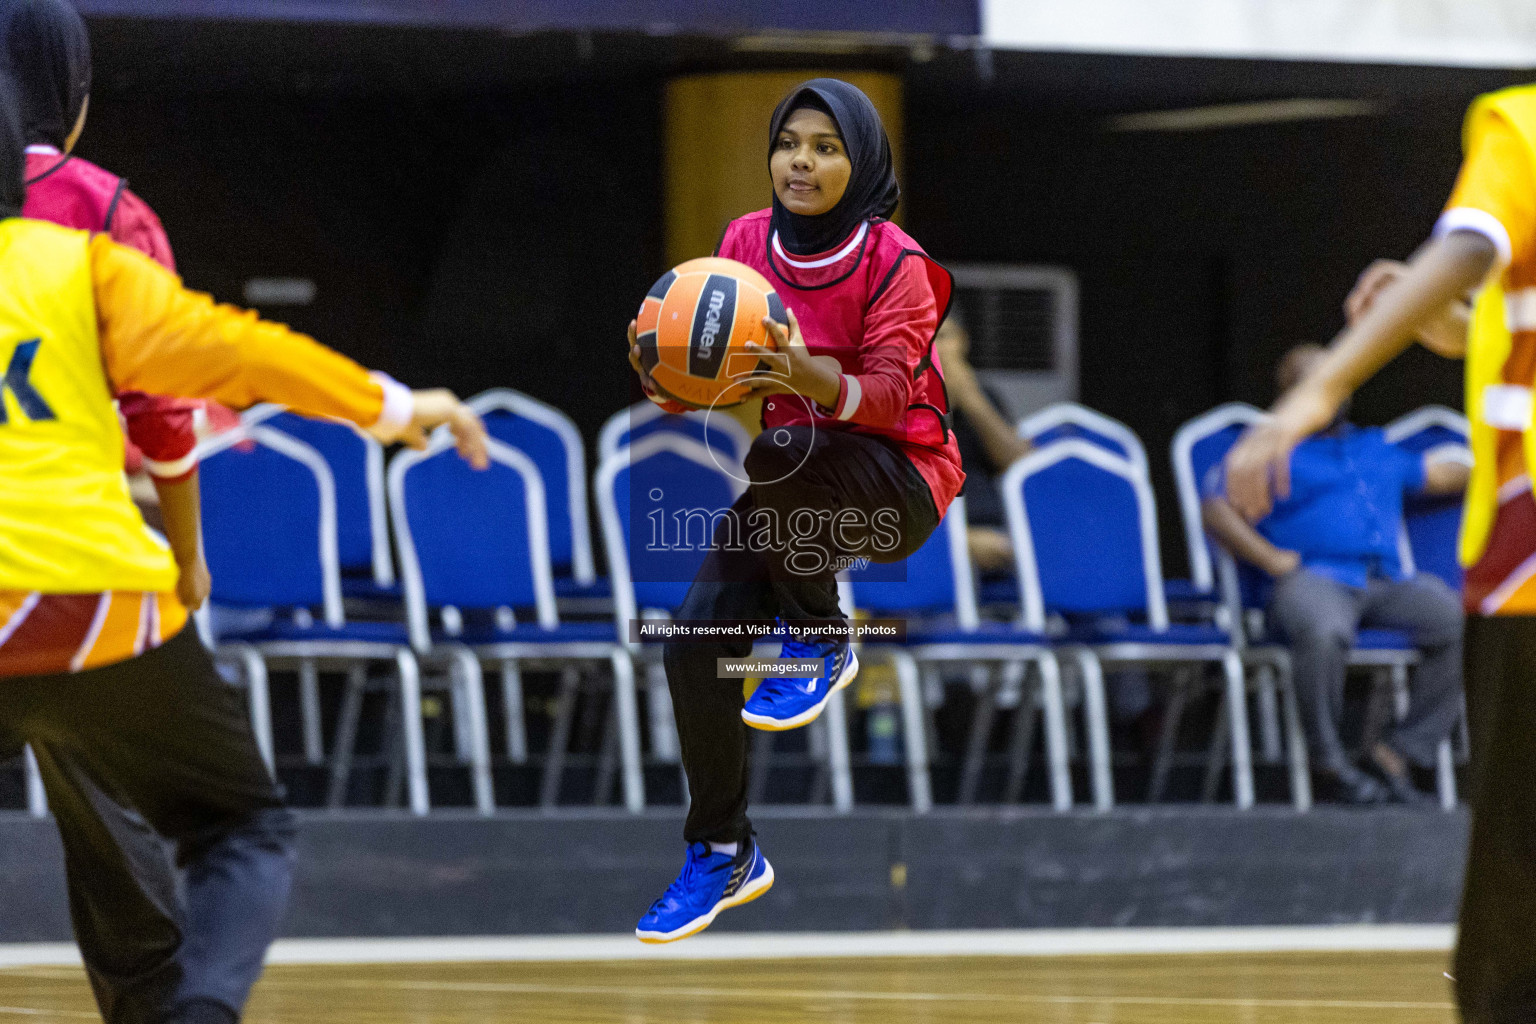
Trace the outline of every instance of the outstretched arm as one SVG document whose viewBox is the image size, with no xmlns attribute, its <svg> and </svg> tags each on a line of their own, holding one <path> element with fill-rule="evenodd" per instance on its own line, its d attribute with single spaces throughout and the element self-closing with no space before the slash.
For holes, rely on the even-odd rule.
<svg viewBox="0 0 1536 1024">
<path fill-rule="evenodd" d="M 1417 341 L 1432 352 L 1447 358 L 1459 359 L 1465 357 L 1471 310 L 1469 302 L 1460 296 L 1421 322 L 1415 335 Z M 1345 308 L 1347 322 L 1353 325 L 1370 309 L 1384 292 L 1402 278 L 1409 268 L 1406 263 L 1382 259 L 1375 261 L 1362 273 L 1346 299 Z"/>
<path fill-rule="evenodd" d="M 1327 425 L 1347 397 L 1410 344 L 1420 325 L 1486 279 L 1498 254 L 1494 243 L 1482 234 L 1467 230 L 1454 230 L 1423 247 L 1397 284 L 1383 293 L 1362 317 L 1338 336 L 1325 356 L 1307 377 L 1278 401 L 1270 417 L 1251 430 L 1230 452 L 1226 461 L 1227 493 L 1234 508 L 1251 523 L 1266 515 L 1274 498 L 1288 496 L 1290 452 L 1299 441 Z"/>
<path fill-rule="evenodd" d="M 102 353 L 108 376 L 116 390 L 140 390 L 183 397 L 206 397 L 241 408 L 264 400 L 281 403 L 305 415 L 344 419 L 372 432 L 380 440 L 424 447 L 427 431 L 445 423 L 452 429 L 462 455 L 479 468 L 487 464 L 485 430 L 478 417 L 447 390 L 411 391 L 382 375 L 370 373 L 351 360 L 290 329 L 183 288 L 175 276 L 144 255 L 99 236 L 91 242 L 91 261 Z"/>
</svg>

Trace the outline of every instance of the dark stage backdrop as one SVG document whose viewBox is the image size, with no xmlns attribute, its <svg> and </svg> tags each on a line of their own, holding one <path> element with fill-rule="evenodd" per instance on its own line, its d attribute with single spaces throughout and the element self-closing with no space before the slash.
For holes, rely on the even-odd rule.
<svg viewBox="0 0 1536 1024">
<path fill-rule="evenodd" d="M 1105 58 L 1039 57 L 1038 63 L 1060 65 L 1052 75 L 1037 72 L 1035 90 L 908 88 L 909 222 L 914 235 L 943 260 L 1057 263 L 1073 268 L 1080 277 L 1081 401 L 1129 423 L 1147 444 L 1159 502 L 1165 573 L 1179 574 L 1187 564 L 1168 451 L 1178 425 L 1222 402 L 1238 400 L 1266 406 L 1274 399 L 1273 366 L 1285 349 L 1301 341 L 1328 342 L 1343 326 L 1342 303 L 1359 272 L 1375 257 L 1407 258 L 1426 237 L 1452 188 L 1460 159 L 1460 128 L 1466 105 L 1477 92 L 1531 77 L 1507 72 L 1421 72 L 1410 69 L 1322 69 L 1289 87 L 1304 94 L 1367 97 L 1381 105 L 1375 116 L 1190 132 L 1113 132 L 1107 124 L 1120 99 L 1105 85 Z M 1461 366 L 1415 347 L 1364 388 L 1352 407 L 1356 422 L 1378 425 L 1426 403 L 1462 408 Z M 1220 92 L 1221 62 L 1134 61 L 1152 92 L 1142 110 L 1263 97 L 1239 82 Z M 1077 67 L 1081 89 L 1050 88 Z"/>
<path fill-rule="evenodd" d="M 315 303 L 265 311 L 411 383 L 444 383 L 464 393 L 511 385 L 567 409 L 592 443 L 603 419 L 636 397 L 621 348 L 623 327 L 661 266 L 660 95 L 667 73 L 730 66 L 724 50 L 675 41 L 659 56 L 646 40 L 598 38 L 595 51 L 554 35 L 518 41 L 373 30 L 239 29 L 96 22 L 98 80 L 81 152 L 125 176 L 162 213 L 188 284 L 237 302 L 251 276 L 313 278 Z M 1404 257 L 1427 233 L 1454 180 L 1462 110 L 1476 91 L 1521 78 L 1515 74 L 999 54 L 994 67 L 943 52 L 928 61 L 880 58 L 907 76 L 906 225 L 941 260 L 1061 263 L 1081 277 L 1081 391 L 1084 402 L 1128 422 L 1147 441 L 1159 496 L 1167 571 L 1181 572 L 1184 560 L 1166 448 L 1178 424 L 1224 400 L 1270 401 L 1273 360 L 1294 341 L 1328 339 L 1340 326 L 1340 304 L 1356 274 L 1375 255 Z M 1115 133 L 1104 122 L 1118 112 L 1302 94 L 1375 98 L 1377 116 L 1187 133 Z M 1429 399 L 1460 407 L 1459 368 L 1415 351 L 1366 389 L 1356 406 L 1361 422 L 1380 423 Z"/>
<path fill-rule="evenodd" d="M 163 217 L 187 284 L 239 303 L 251 277 L 301 277 L 317 283 L 314 303 L 262 310 L 408 383 L 448 385 L 466 396 L 490 386 L 512 386 L 567 409 L 590 437 L 606 416 L 632 399 L 622 333 L 661 260 L 655 84 L 636 81 L 610 87 L 464 96 L 119 93 L 97 90 L 81 152 L 128 178 Z"/>
</svg>

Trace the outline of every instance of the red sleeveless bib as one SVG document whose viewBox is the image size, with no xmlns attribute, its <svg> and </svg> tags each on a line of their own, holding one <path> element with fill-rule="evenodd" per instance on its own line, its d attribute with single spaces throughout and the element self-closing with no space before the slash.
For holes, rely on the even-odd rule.
<svg viewBox="0 0 1536 1024">
<path fill-rule="evenodd" d="M 96 232 L 110 232 L 112 218 L 126 188 L 124 180 L 87 161 L 73 156 L 54 153 L 29 152 L 26 157 L 27 194 L 22 213 L 24 217 L 48 221 L 68 227 Z"/>
<path fill-rule="evenodd" d="M 803 257 L 786 253 L 773 234 L 768 209 L 739 218 L 728 226 L 717 254 L 749 265 L 765 276 L 797 318 L 809 352 L 836 357 L 845 375 L 843 398 L 836 411 L 812 409 L 805 402 L 765 400 L 763 429 L 814 422 L 818 429 L 840 429 L 884 437 L 899 445 L 927 482 L 941 516 L 963 484 L 958 445 L 948 425 L 948 403 L 939 366 L 932 355 L 933 336 L 948 309 L 953 287 L 950 275 L 897 226 L 887 221 L 867 221 L 850 239 L 829 253 Z"/>
</svg>

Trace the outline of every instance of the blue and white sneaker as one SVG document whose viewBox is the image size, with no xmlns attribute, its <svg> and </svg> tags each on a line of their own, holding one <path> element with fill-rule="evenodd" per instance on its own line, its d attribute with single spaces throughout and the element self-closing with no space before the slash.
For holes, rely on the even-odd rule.
<svg viewBox="0 0 1536 1024">
<path fill-rule="evenodd" d="M 832 693 L 847 686 L 856 675 L 859 667 L 856 655 L 847 641 L 832 641 L 812 643 L 787 640 L 783 643 L 781 657 L 787 659 L 821 659 L 823 669 L 816 677 L 765 678 L 745 703 L 741 716 L 750 727 L 765 731 L 784 731 L 800 727 L 813 721 L 820 715 Z"/>
<path fill-rule="evenodd" d="M 635 935 L 643 942 L 655 944 L 676 941 L 698 933 L 710 925 L 722 910 L 746 904 L 764 894 L 774 883 L 774 871 L 752 836 L 742 841 L 736 854 L 713 853 L 706 842 L 690 844 L 682 873 L 639 921 Z"/>
</svg>

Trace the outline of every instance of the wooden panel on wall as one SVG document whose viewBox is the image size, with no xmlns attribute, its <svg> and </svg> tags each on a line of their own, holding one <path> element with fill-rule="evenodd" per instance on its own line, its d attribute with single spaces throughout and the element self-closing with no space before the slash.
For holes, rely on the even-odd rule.
<svg viewBox="0 0 1536 1024">
<path fill-rule="evenodd" d="M 880 112 L 892 145 L 899 177 L 902 147 L 902 81 L 898 76 L 882 73 L 742 72 L 679 77 L 668 83 L 665 98 L 664 126 L 666 251 L 670 265 L 711 253 L 729 220 L 767 206 L 772 198 L 767 166 L 769 118 L 776 105 L 796 84 L 821 75 L 841 77 L 864 91 Z"/>
</svg>

